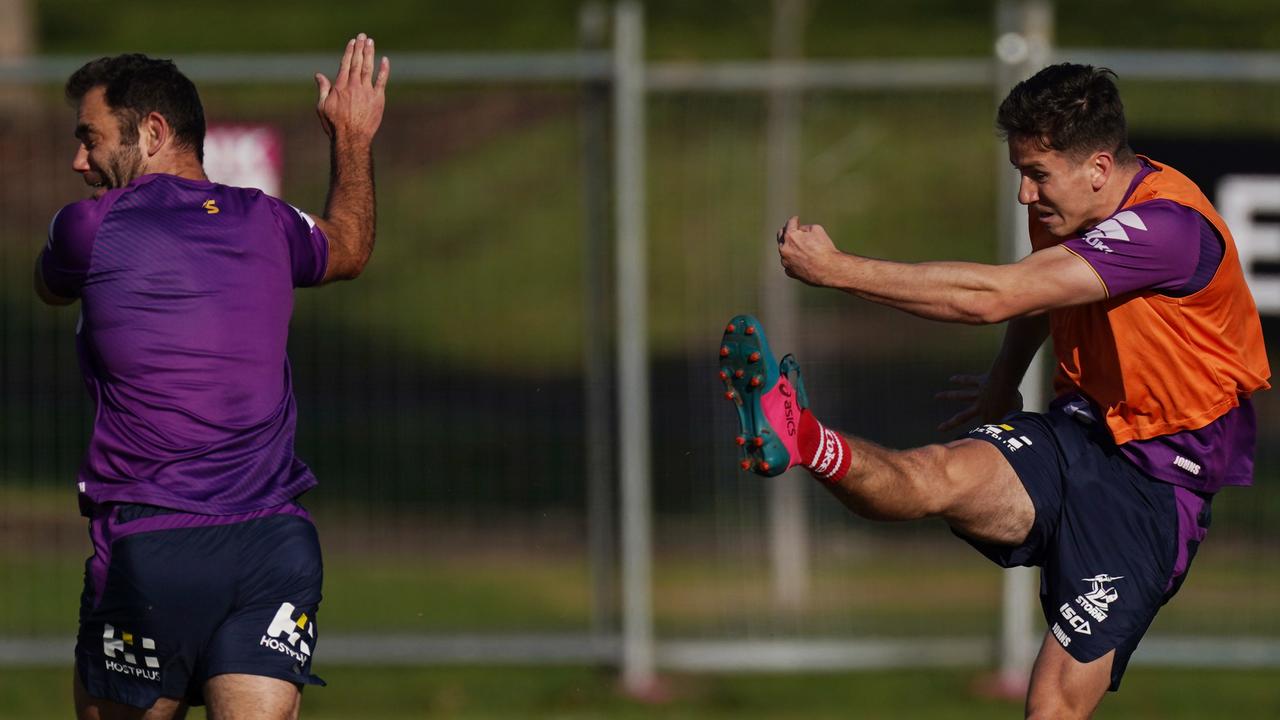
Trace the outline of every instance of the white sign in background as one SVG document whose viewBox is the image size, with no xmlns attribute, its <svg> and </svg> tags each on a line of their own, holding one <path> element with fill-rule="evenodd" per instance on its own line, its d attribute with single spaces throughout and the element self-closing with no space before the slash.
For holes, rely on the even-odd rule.
<svg viewBox="0 0 1280 720">
<path fill-rule="evenodd" d="M 234 124 L 219 125 L 208 126 L 204 148 L 205 154 L 204 165 L 205 171 L 211 181 L 231 186 L 257 188 L 270 195 L 278 197 L 281 192 L 283 164 L 283 145 L 280 133 L 275 127 L 264 125 Z"/>
<path fill-rule="evenodd" d="M 1280 272 L 1260 273 L 1257 265 L 1264 263 L 1280 268 L 1280 176 L 1254 175 L 1229 175 L 1223 177 L 1217 185 L 1215 206 L 1230 229 L 1237 246 L 1241 264 L 1260 313 L 1267 314 L 1280 314 Z"/>
</svg>

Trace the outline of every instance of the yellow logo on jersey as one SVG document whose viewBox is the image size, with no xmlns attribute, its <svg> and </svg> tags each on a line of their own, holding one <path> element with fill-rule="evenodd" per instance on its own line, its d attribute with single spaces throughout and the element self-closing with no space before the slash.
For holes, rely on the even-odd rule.
<svg viewBox="0 0 1280 720">
<path fill-rule="evenodd" d="M 209 199 L 204 202 L 202 206 L 207 212 L 209 214 L 217 214 L 221 211 L 216 205 L 215 200 Z"/>
</svg>

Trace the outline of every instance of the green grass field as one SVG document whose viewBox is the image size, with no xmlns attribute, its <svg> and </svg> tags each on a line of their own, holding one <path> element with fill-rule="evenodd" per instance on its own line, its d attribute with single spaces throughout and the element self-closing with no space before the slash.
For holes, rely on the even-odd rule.
<svg viewBox="0 0 1280 720">
<path fill-rule="evenodd" d="M 1020 701 L 983 698 L 975 690 L 984 678 L 979 670 L 925 670 L 789 675 L 670 674 L 662 677 L 668 698 L 660 702 L 638 702 L 620 694 L 613 672 L 581 667 L 430 667 L 426 668 L 332 667 L 320 670 L 330 686 L 306 690 L 302 715 L 310 720 L 408 720 L 412 718 L 540 718 L 560 720 L 615 718 L 824 720 L 828 718 L 966 720 L 1022 717 Z M 1155 670 L 1134 667 L 1127 674 L 1121 692 L 1108 695 L 1095 717 L 1101 720 L 1204 720 L 1211 718 L 1258 720 L 1280 716 L 1280 673 L 1256 671 Z M 50 669 L 6 669 L 0 676 L 0 718 L 30 720 L 70 717 L 69 668 Z M 188 717 L 204 718 L 203 710 L 196 709 Z"/>
</svg>

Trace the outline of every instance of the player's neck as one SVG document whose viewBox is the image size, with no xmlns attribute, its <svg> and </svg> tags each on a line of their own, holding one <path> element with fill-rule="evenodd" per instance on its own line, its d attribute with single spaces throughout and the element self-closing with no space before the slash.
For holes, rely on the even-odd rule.
<svg viewBox="0 0 1280 720">
<path fill-rule="evenodd" d="M 1126 199 L 1133 180 L 1142 169 L 1142 164 L 1135 159 L 1133 162 L 1117 166 L 1108 181 L 1106 190 L 1100 200 L 1099 207 L 1100 215 L 1099 222 L 1115 213 Z"/>
<path fill-rule="evenodd" d="M 153 158 L 152 162 L 148 163 L 145 169 L 145 174 L 166 174 L 193 180 L 204 181 L 208 180 L 202 165 L 193 153 L 185 153 L 178 156 L 172 156 L 161 158 Z"/>
</svg>

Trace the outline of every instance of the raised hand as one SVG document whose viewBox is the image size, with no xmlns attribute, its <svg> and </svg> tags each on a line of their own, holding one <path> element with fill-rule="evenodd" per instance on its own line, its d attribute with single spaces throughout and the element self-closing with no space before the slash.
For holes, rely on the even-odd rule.
<svg viewBox="0 0 1280 720">
<path fill-rule="evenodd" d="M 792 216 L 777 234 L 778 249 L 782 266 L 787 275 L 811 285 L 823 286 L 828 284 L 826 280 L 834 262 L 841 254 L 821 225 L 799 225 L 798 217 Z"/>
<path fill-rule="evenodd" d="M 324 74 L 316 73 L 315 78 L 319 92 L 317 112 L 323 128 L 331 138 L 370 143 L 380 125 L 385 105 L 385 90 L 390 70 L 389 59 L 384 56 L 379 64 L 377 78 L 373 77 L 375 68 L 374 40 L 362 33 L 348 41 L 336 76 L 332 84 Z"/>
<path fill-rule="evenodd" d="M 963 387 L 936 393 L 935 399 L 965 402 L 970 403 L 936 428 L 945 432 L 970 423 L 992 422 L 1014 411 L 1022 410 L 1023 400 L 1021 394 L 1015 389 L 996 388 L 989 380 L 988 375 L 972 375 L 963 374 L 951 376 L 950 382 Z"/>
</svg>

